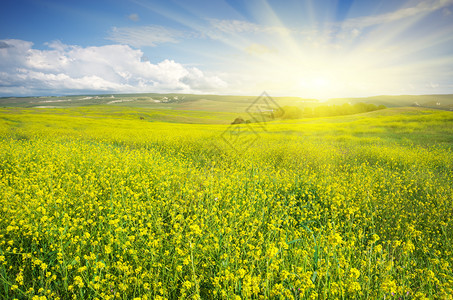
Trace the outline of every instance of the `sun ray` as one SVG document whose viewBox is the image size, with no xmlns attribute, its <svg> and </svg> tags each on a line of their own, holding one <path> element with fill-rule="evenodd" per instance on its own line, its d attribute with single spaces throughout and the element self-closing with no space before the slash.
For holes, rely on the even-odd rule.
<svg viewBox="0 0 453 300">
<path fill-rule="evenodd" d="M 392 11 L 373 15 L 357 16 L 357 3 L 353 0 L 339 18 L 335 20 L 335 15 L 342 7 L 334 7 L 322 14 L 318 11 L 323 8 L 312 1 L 305 1 L 301 6 L 307 19 L 302 26 L 297 27 L 285 20 L 284 10 L 271 0 L 259 0 L 246 3 L 249 18 L 225 1 L 219 0 L 219 4 L 234 19 L 208 19 L 203 17 L 203 12 L 199 11 L 185 2 L 174 2 L 180 9 L 173 10 L 152 4 L 144 0 L 133 0 L 134 2 L 179 24 L 223 46 L 227 51 L 212 51 L 188 47 L 186 51 L 203 57 L 221 67 L 227 75 L 244 85 L 234 87 L 238 90 L 258 92 L 265 89 L 278 94 L 290 93 L 308 97 L 321 98 L 366 94 L 366 88 L 371 93 L 400 93 L 403 89 L 399 86 L 407 86 L 417 77 L 416 73 L 431 65 L 437 68 L 441 66 L 438 60 L 451 65 L 451 58 L 443 54 L 442 59 L 431 57 L 425 53 L 437 47 L 451 51 L 447 46 L 451 44 L 453 33 L 453 27 L 429 28 L 426 33 L 414 38 L 414 30 L 426 24 L 426 19 L 442 8 L 448 6 L 451 0 L 443 1 L 433 0 L 425 3 L 418 1 L 408 1 Z M 187 11 L 185 15 L 179 11 Z"/>
</svg>

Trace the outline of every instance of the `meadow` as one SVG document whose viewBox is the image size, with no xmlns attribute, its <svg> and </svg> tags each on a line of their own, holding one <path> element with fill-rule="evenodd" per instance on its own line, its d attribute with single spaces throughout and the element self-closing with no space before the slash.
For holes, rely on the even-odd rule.
<svg viewBox="0 0 453 300">
<path fill-rule="evenodd" d="M 90 106 L 76 108 L 0 108 L 0 299 L 377 299 L 453 299 L 453 112 L 419 108 L 395 108 L 355 115 L 240 125 L 240 133 L 228 124 L 236 114 L 186 111 L 173 112 L 123 107 Z"/>
</svg>

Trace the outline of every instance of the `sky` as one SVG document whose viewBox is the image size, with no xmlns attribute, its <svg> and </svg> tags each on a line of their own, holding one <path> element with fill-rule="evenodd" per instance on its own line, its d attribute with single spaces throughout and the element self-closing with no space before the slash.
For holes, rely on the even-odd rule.
<svg viewBox="0 0 453 300">
<path fill-rule="evenodd" d="M 0 96 L 28 96 L 121 93 L 177 93 L 259 95 L 264 91 L 273 96 L 294 96 L 320 99 L 382 95 L 453 94 L 453 0 L 201 0 L 3 0 L 0 5 Z"/>
</svg>

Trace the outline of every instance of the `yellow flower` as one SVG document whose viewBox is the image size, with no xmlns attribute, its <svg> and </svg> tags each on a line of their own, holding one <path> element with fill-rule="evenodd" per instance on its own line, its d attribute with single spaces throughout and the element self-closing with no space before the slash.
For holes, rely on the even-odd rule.
<svg viewBox="0 0 453 300">
<path fill-rule="evenodd" d="M 403 250 L 405 254 L 410 253 L 412 253 L 415 249 L 415 248 L 414 244 L 410 241 L 409 241 L 405 243 L 404 242 Z"/>
<path fill-rule="evenodd" d="M 201 235 L 202 233 L 201 229 L 200 228 L 197 224 L 192 224 L 194 225 L 190 225 L 190 229 L 193 233 L 195 235 Z"/>
<path fill-rule="evenodd" d="M 79 276 L 75 276 L 74 279 L 74 284 L 80 287 L 80 288 L 84 287 L 85 283 L 84 285 L 83 279 Z"/>
<path fill-rule="evenodd" d="M 266 256 L 270 258 L 274 258 L 275 254 L 276 256 L 279 251 L 279 248 L 276 247 L 274 243 L 271 243 L 268 247 L 268 248 L 266 252 Z"/>
<path fill-rule="evenodd" d="M 359 283 L 359 282 L 354 281 L 354 282 L 349 283 L 348 288 L 348 292 L 352 294 L 354 294 L 360 291 L 361 291 L 361 287 Z"/>
<path fill-rule="evenodd" d="M 355 268 L 352 268 L 350 271 L 350 277 L 355 280 L 359 278 L 360 275 L 360 271 Z"/>
<path fill-rule="evenodd" d="M 330 287 L 330 291 L 332 294 L 333 295 L 339 295 L 341 292 L 339 286 L 336 282 L 332 282 L 334 283 L 331 283 Z"/>
<path fill-rule="evenodd" d="M 378 241 L 379 239 L 380 241 L 380 237 L 376 234 L 373 234 L 372 237 L 371 242 L 374 243 Z"/>
<path fill-rule="evenodd" d="M 390 277 L 386 277 L 384 281 L 383 281 L 381 285 L 381 289 L 385 292 L 390 293 L 396 293 L 397 290 L 397 286 L 394 280 Z"/>
<path fill-rule="evenodd" d="M 329 236 L 328 240 L 332 247 L 334 247 L 342 243 L 344 241 L 339 233 L 333 233 Z"/>
<path fill-rule="evenodd" d="M 46 270 L 48 265 L 46 263 L 42 262 L 40 267 L 41 267 L 42 270 Z"/>
<path fill-rule="evenodd" d="M 192 285 L 193 286 L 192 282 L 188 281 L 186 281 L 183 283 L 183 287 L 188 290 L 191 289 Z"/>
<path fill-rule="evenodd" d="M 376 245 L 374 249 L 375 253 L 380 253 L 382 250 L 382 245 Z"/>
<path fill-rule="evenodd" d="M 242 267 L 241 269 L 240 269 L 237 271 L 239 276 L 239 278 L 243 278 L 245 276 L 246 272 Z"/>
</svg>

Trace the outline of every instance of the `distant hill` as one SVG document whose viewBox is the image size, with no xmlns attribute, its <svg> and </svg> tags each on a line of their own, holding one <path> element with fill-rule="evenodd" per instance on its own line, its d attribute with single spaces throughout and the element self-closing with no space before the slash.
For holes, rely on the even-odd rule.
<svg viewBox="0 0 453 300">
<path fill-rule="evenodd" d="M 141 94 L 116 94 L 94 95 L 59 96 L 45 97 L 8 97 L 0 98 L 0 107 L 56 108 L 79 107 L 96 105 L 121 106 L 156 109 L 191 110 L 221 112 L 243 113 L 259 96 L 204 95 L 194 94 L 180 94 L 172 93 L 168 94 L 146 93 Z M 281 107 L 286 106 L 295 106 L 300 108 L 309 107 L 314 107 L 320 105 L 340 105 L 344 103 L 348 103 L 353 104 L 362 102 L 389 107 L 405 107 L 409 106 L 418 107 L 424 107 L 448 110 L 453 110 L 453 95 L 404 95 L 400 96 L 380 96 L 356 98 L 339 98 L 331 99 L 325 102 L 320 102 L 314 99 L 309 99 L 298 97 L 272 97 L 275 102 Z"/>
<path fill-rule="evenodd" d="M 357 98 L 337 98 L 331 99 L 326 102 L 328 104 L 339 104 L 348 103 L 352 104 L 360 102 L 367 103 L 371 103 L 377 105 L 384 105 L 388 107 L 405 107 L 409 106 L 418 107 L 424 107 L 440 109 L 447 110 L 453 110 L 453 94 L 448 94 L 444 95 L 411 95 L 385 96 L 380 96 Z"/>
<path fill-rule="evenodd" d="M 0 107 L 58 108 L 87 106 L 98 105 L 121 106 L 160 109 L 197 110 L 209 111 L 232 112 L 243 112 L 260 96 L 242 96 L 220 95 L 173 94 L 165 94 L 148 93 L 144 94 L 122 94 L 90 95 L 68 96 L 36 97 L 10 97 L 0 98 Z M 271 97 L 279 106 L 290 105 L 303 106 L 317 104 L 319 101 L 312 99 L 305 99 L 297 97 Z"/>
</svg>

